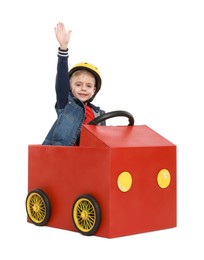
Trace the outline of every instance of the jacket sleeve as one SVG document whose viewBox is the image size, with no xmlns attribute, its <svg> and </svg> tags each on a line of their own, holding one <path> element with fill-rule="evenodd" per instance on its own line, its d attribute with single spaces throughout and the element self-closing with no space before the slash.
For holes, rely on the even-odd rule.
<svg viewBox="0 0 204 260">
<path fill-rule="evenodd" d="M 66 105 L 68 101 L 68 97 L 70 90 L 70 86 L 68 70 L 68 49 L 66 50 L 61 50 L 59 47 L 58 52 L 58 57 L 57 70 L 55 86 L 56 94 L 56 103 L 55 107 L 58 109 L 63 109 Z"/>
</svg>

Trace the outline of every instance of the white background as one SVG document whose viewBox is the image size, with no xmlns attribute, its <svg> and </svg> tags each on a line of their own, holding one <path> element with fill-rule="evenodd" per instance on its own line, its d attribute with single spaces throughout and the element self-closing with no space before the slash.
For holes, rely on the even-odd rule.
<svg viewBox="0 0 204 260">
<path fill-rule="evenodd" d="M 98 259 L 107 259 L 111 257 L 115 259 L 173 259 L 189 257 L 189 259 L 204 259 L 203 244 L 204 219 L 203 158 L 203 140 L 204 126 L 203 122 L 204 50 L 204 12 L 203 1 L 178 0 L 108 1 L 83 0 L 75 1 L 42 1 L 8 0 L 0 3 L 0 24 L 1 28 L 0 53 L 0 65 L 1 73 L 0 80 L 1 92 L 0 99 L 1 125 L 0 129 L 1 137 L 1 177 L 0 230 L 2 259 Z M 69 47 L 70 51 L 70 66 L 82 61 L 93 63 L 100 69 L 103 80 L 102 89 L 93 103 L 108 111 L 120 109 L 130 111 L 134 116 L 136 125 L 145 124 L 172 142 L 177 145 L 178 207 L 178 228 L 112 239 L 94 237 L 85 237 L 77 233 L 46 227 L 40 228 L 26 222 L 25 201 L 27 193 L 27 145 L 41 143 L 56 117 L 54 109 L 55 97 L 54 88 L 58 45 L 54 33 L 54 27 L 58 21 L 64 22 L 68 29 L 73 29 Z M 121 117 L 120 124 L 124 124 Z"/>
</svg>

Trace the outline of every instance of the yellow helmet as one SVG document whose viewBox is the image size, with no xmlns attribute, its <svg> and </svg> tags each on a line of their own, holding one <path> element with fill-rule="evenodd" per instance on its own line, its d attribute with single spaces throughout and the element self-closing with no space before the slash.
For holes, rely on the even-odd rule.
<svg viewBox="0 0 204 260">
<path fill-rule="evenodd" d="M 88 71 L 94 75 L 96 80 L 96 90 L 94 96 L 97 94 L 101 87 L 102 81 L 100 73 L 98 69 L 98 68 L 91 64 L 86 62 L 83 62 L 79 63 L 75 65 L 70 69 L 69 74 L 69 76 L 70 78 L 75 71 L 83 69 Z"/>
</svg>

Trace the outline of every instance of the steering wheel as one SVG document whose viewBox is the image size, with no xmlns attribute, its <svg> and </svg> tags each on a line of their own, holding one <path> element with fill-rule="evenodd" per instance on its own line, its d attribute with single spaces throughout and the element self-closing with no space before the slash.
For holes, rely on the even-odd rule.
<svg viewBox="0 0 204 260">
<path fill-rule="evenodd" d="M 120 116 L 127 117 L 129 119 L 129 123 L 128 126 L 133 126 L 134 124 L 134 118 L 132 114 L 126 111 L 118 110 L 116 111 L 114 111 L 103 114 L 97 117 L 89 122 L 88 125 L 96 125 L 101 122 L 114 117 L 118 117 Z"/>
</svg>

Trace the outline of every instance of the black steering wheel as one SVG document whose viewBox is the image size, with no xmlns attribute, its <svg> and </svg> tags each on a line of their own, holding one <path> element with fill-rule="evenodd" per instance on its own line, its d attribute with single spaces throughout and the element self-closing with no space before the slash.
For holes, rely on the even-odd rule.
<svg viewBox="0 0 204 260">
<path fill-rule="evenodd" d="M 103 114 L 97 117 L 89 122 L 88 125 L 96 125 L 101 122 L 114 117 L 118 117 L 120 116 L 127 117 L 129 119 L 129 123 L 128 126 L 133 126 L 134 124 L 134 118 L 132 114 L 126 111 L 118 110 L 116 111 L 114 111 Z"/>
</svg>

